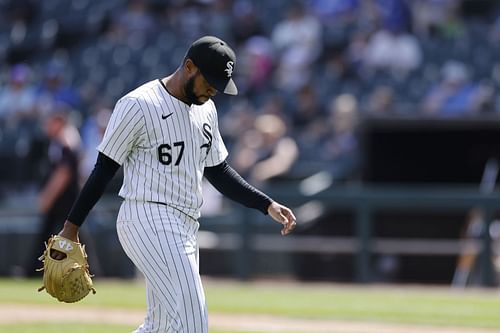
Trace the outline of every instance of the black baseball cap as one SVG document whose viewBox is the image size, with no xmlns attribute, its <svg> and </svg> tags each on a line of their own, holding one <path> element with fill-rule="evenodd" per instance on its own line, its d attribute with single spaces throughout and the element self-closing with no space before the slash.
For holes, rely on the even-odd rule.
<svg viewBox="0 0 500 333">
<path fill-rule="evenodd" d="M 186 57 L 192 60 L 208 83 L 214 87 L 219 91 L 231 95 L 238 95 L 238 90 L 232 78 L 232 75 L 236 61 L 235 53 L 225 41 L 213 36 L 204 36 L 192 43 L 187 52 Z"/>
</svg>

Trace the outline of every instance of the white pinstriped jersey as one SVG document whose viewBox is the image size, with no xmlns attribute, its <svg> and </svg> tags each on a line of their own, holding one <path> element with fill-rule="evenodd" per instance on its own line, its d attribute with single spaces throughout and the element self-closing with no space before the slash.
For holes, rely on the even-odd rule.
<svg viewBox="0 0 500 333">
<path fill-rule="evenodd" d="M 187 105 L 169 94 L 159 79 L 146 83 L 123 97 L 117 102 L 98 150 L 124 167 L 124 180 L 119 195 L 128 200 L 163 203 L 175 208 L 196 219 L 200 216 L 200 208 L 203 202 L 201 188 L 204 166 L 216 166 L 225 160 L 228 153 L 219 132 L 216 107 L 211 99 L 202 105 Z"/>
</svg>

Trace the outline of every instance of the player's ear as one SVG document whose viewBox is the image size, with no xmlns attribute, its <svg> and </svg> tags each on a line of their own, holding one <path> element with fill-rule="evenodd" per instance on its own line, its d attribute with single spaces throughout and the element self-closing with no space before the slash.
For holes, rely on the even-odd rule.
<svg viewBox="0 0 500 333">
<path fill-rule="evenodd" d="M 191 75 L 197 71 L 197 67 L 193 62 L 191 59 L 187 58 L 186 59 L 184 63 L 184 69 L 189 76 Z"/>
</svg>

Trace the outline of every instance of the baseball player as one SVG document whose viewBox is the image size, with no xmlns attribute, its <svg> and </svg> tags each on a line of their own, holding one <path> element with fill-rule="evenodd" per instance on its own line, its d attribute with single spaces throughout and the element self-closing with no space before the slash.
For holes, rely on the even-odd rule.
<svg viewBox="0 0 500 333">
<path fill-rule="evenodd" d="M 223 41 L 213 36 L 205 36 L 194 42 L 188 50 L 179 68 L 170 76 L 146 83 L 123 97 L 116 104 L 102 141 L 98 147 L 99 154 L 94 168 L 73 207 L 59 235 L 78 242 L 78 229 L 103 192 L 106 185 L 121 165 L 125 176 L 119 194 L 124 199 L 117 216 L 117 231 L 123 249 L 145 277 L 147 294 L 147 314 L 143 324 L 134 332 L 174 332 L 197 333 L 208 332 L 207 306 L 199 273 L 197 235 L 202 197 L 201 183 L 203 175 L 224 195 L 244 205 L 261 211 L 283 225 L 281 233 L 285 235 L 291 232 L 296 224 L 294 215 L 290 209 L 276 202 L 249 184 L 229 166 L 226 160 L 228 153 L 219 132 L 216 107 L 211 99 L 218 92 L 236 96 L 238 90 L 232 78 L 236 62 L 235 52 Z"/>
</svg>

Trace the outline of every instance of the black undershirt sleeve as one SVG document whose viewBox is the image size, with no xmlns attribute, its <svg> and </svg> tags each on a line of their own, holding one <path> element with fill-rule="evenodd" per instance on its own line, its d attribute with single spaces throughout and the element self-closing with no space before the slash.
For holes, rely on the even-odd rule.
<svg viewBox="0 0 500 333">
<path fill-rule="evenodd" d="M 107 156 L 99 152 L 97 160 L 93 170 L 82 189 L 69 214 L 67 220 L 76 225 L 81 226 L 90 211 L 102 195 L 107 185 L 120 167 L 119 164 Z"/>
<path fill-rule="evenodd" d="M 221 193 L 231 199 L 247 207 L 256 209 L 261 211 L 262 213 L 267 214 L 267 210 L 272 201 L 272 199 L 248 183 L 225 161 L 220 164 L 212 167 L 205 167 L 204 171 L 204 175 L 211 184 Z"/>
</svg>

